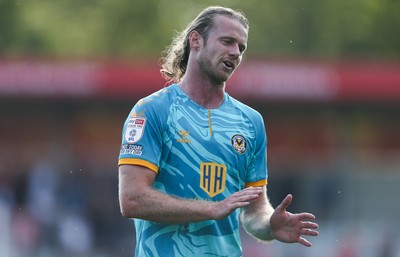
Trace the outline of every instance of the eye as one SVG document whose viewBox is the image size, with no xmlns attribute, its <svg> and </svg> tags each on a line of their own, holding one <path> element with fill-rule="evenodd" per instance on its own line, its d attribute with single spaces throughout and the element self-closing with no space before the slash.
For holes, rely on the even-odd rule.
<svg viewBox="0 0 400 257">
<path fill-rule="evenodd" d="M 247 48 L 243 45 L 239 45 L 239 50 L 242 54 L 246 49 Z"/>
<path fill-rule="evenodd" d="M 226 45 L 231 45 L 232 44 L 232 40 L 228 39 L 225 39 L 221 41 Z"/>
<path fill-rule="evenodd" d="M 221 38 L 220 42 L 221 41 L 223 45 L 229 46 L 233 46 L 238 47 L 240 54 L 243 54 L 246 49 L 246 45 L 242 43 L 238 42 L 239 41 L 233 38 L 227 37 L 223 37 L 225 38 Z"/>
</svg>

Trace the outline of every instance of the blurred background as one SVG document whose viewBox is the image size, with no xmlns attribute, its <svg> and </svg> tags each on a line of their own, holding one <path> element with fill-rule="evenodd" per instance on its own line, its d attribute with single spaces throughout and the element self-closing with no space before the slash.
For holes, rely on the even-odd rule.
<svg viewBox="0 0 400 257">
<path fill-rule="evenodd" d="M 316 214 L 320 225 L 320 237 L 311 239 L 314 245 L 310 248 L 279 243 L 260 244 L 243 233 L 244 257 L 302 257 L 400 257 L 400 226 L 398 221 L 400 182 L 400 1 L 389 0 L 319 1 L 314 0 L 218 1 L 149 0 L 145 1 L 69 0 L 0 0 L 0 257 L 105 256 L 133 256 L 135 240 L 133 223 L 120 215 L 117 190 L 117 166 L 122 126 L 130 110 L 139 99 L 163 87 L 165 83 L 158 71 L 158 58 L 177 31 L 181 30 L 204 7 L 217 4 L 244 10 L 250 22 L 248 50 L 241 66 L 227 85 L 227 92 L 263 113 L 268 135 L 269 196 L 275 207 L 288 192 L 295 196 L 289 212 L 309 211 Z"/>
</svg>

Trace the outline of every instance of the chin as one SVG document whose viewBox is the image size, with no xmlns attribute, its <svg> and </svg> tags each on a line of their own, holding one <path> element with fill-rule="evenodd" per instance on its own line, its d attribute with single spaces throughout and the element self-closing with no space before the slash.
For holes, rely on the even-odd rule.
<svg viewBox="0 0 400 257">
<path fill-rule="evenodd" d="M 217 79 L 214 81 L 219 82 L 216 84 L 224 84 L 228 81 L 231 76 L 230 75 L 228 76 L 224 76 Z"/>
<path fill-rule="evenodd" d="M 229 80 L 233 73 L 234 72 L 229 72 L 223 71 L 225 72 L 222 72 L 211 74 L 210 78 L 215 84 L 219 84 L 223 85 Z"/>
<path fill-rule="evenodd" d="M 233 73 L 232 71 L 231 73 L 230 73 L 223 77 L 225 78 L 223 79 L 224 81 L 225 82 L 230 79 Z"/>
</svg>

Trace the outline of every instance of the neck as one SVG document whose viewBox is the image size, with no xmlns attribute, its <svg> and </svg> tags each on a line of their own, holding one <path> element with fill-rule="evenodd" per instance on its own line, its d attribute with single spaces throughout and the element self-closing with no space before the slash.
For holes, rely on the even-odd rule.
<svg viewBox="0 0 400 257">
<path fill-rule="evenodd" d="M 195 102 L 199 105 L 205 108 L 209 109 L 213 109 L 219 107 L 222 103 L 224 99 L 225 88 L 225 84 L 217 85 L 210 83 L 205 80 L 197 79 L 189 80 L 184 78 L 178 84 L 184 93 Z"/>
</svg>

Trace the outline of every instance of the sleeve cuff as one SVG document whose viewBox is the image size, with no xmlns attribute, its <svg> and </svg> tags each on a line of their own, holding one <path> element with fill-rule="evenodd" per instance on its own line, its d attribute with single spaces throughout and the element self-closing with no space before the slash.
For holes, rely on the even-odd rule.
<svg viewBox="0 0 400 257">
<path fill-rule="evenodd" d="M 136 165 L 143 166 L 148 168 L 156 173 L 158 173 L 158 166 L 157 166 L 152 163 L 141 159 L 131 158 L 120 158 L 118 162 L 118 166 L 123 165 Z"/>
<path fill-rule="evenodd" d="M 249 187 L 258 187 L 263 186 L 268 184 L 268 180 L 266 179 L 262 179 L 264 180 L 261 180 L 253 182 L 246 182 L 245 186 L 246 188 Z"/>
</svg>

